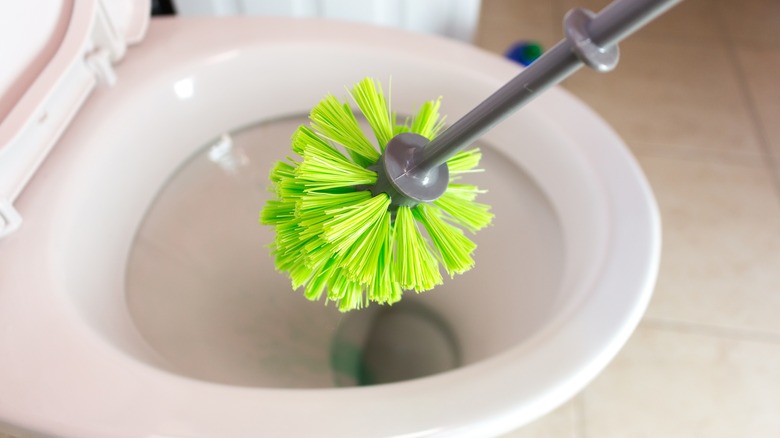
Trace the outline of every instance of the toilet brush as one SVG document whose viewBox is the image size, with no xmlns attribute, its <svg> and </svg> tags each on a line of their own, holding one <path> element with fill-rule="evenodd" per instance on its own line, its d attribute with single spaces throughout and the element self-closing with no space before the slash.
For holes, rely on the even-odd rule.
<svg viewBox="0 0 780 438">
<path fill-rule="evenodd" d="M 424 292 L 442 283 L 440 264 L 451 277 L 474 267 L 473 252 L 477 246 L 461 228 L 473 233 L 489 225 L 493 217 L 489 206 L 474 201 L 481 191 L 476 186 L 460 182 L 461 176 L 477 170 L 481 155 L 478 149 L 465 150 L 481 135 L 549 87 L 569 76 L 585 64 L 603 73 L 614 68 L 618 59 L 618 42 L 681 0 L 616 0 L 597 14 L 581 9 L 571 10 L 564 19 L 565 38 L 463 117 L 444 130 L 439 100 L 425 102 L 413 117 L 401 120 L 391 111 L 380 84 L 369 77 L 355 85 L 349 93 L 371 127 L 377 146 L 364 134 L 350 105 L 328 95 L 311 110 L 309 126 L 300 126 L 291 138 L 292 149 L 300 158 L 277 162 L 270 173 L 274 198 L 268 201 L 260 215 L 260 223 L 273 226 L 276 234 L 271 249 L 277 269 L 289 273 L 294 290 L 303 286 L 306 299 L 335 301 L 342 312 L 360 308 L 371 302 L 391 304 L 400 300 L 404 291 Z"/>
</svg>

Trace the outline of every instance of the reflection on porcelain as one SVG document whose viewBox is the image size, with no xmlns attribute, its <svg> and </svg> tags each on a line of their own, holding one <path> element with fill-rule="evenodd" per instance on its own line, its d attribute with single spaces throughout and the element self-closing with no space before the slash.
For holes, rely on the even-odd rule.
<svg viewBox="0 0 780 438">
<path fill-rule="evenodd" d="M 175 93 L 178 98 L 184 100 L 192 98 L 194 93 L 194 78 L 190 77 L 178 81 L 173 84 L 173 88 Z"/>
</svg>

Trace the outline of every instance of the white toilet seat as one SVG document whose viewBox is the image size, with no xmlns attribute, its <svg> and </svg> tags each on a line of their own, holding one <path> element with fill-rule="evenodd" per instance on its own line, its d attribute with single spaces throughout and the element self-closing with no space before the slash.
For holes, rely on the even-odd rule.
<svg viewBox="0 0 780 438">
<path fill-rule="evenodd" d="M 280 390 L 220 385 L 183 377 L 166 370 L 165 365 L 135 332 L 124 307 L 122 292 L 125 261 L 133 233 L 151 199 L 173 169 L 208 137 L 265 118 L 306 112 L 326 90 L 337 92 L 364 76 L 393 77 L 393 86 L 409 94 L 394 96 L 393 105 L 403 109 L 418 102 L 434 83 L 463 95 L 446 110 L 454 118 L 517 72 L 517 67 L 472 48 L 436 38 L 332 22 L 251 19 L 196 19 L 153 22 L 144 44 L 131 50 L 117 70 L 120 79 L 114 88 L 97 89 L 16 203 L 26 224 L 0 243 L 0 391 L 0 422 L 51 435 L 88 437 L 155 436 L 425 436 L 443 432 L 455 436 L 484 436 L 502 432 L 540 416 L 573 395 L 601 370 L 628 338 L 644 310 L 652 290 L 659 257 L 659 221 L 650 190 L 621 141 L 591 111 L 561 90 L 553 90 L 534 103 L 533 122 L 560 128 L 561 148 L 522 153 L 521 164 L 539 181 L 562 218 L 568 261 L 561 287 L 574 291 L 557 316 L 532 338 L 503 353 L 464 368 L 423 379 L 374 387 L 316 390 Z M 157 144 L 171 145 L 150 155 L 137 152 L 123 135 L 136 131 L 139 150 L 148 135 L 138 129 L 154 131 Z M 241 99 L 251 81 L 270 84 L 295 83 L 298 94 L 285 87 L 264 87 L 265 101 Z M 216 111 L 202 119 L 203 104 L 193 105 L 187 90 L 215 99 Z M 499 127 L 486 138 L 503 145 L 513 130 Z M 149 109 L 172 116 L 163 121 L 145 115 Z M 554 125 L 555 119 L 577 122 Z"/>
</svg>

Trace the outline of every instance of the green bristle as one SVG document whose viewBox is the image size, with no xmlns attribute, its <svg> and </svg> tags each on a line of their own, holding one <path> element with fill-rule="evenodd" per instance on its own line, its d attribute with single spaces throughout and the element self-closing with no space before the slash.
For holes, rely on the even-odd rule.
<svg viewBox="0 0 780 438">
<path fill-rule="evenodd" d="M 489 224 L 493 216 L 488 206 L 473 201 L 481 191 L 474 185 L 452 183 L 461 175 L 476 171 L 481 155 L 478 150 L 463 151 L 448 161 L 451 181 L 444 196 L 432 204 L 398 208 L 394 220 L 390 210 L 390 198 L 385 194 L 374 195 L 365 188 L 376 183 L 377 173 L 366 168 L 378 161 L 379 152 L 362 130 L 350 106 L 328 95 L 311 112 L 311 127 L 301 126 L 292 137 L 292 150 L 302 158 L 299 162 L 291 158 L 276 163 L 269 176 L 276 198 L 267 202 L 260 216 L 260 222 L 275 227 L 276 236 L 270 248 L 278 270 L 288 273 L 294 290 L 302 286 L 304 296 L 310 300 L 335 301 L 340 311 L 363 308 L 371 302 L 390 304 L 400 301 L 404 290 L 426 291 L 442 283 L 439 262 L 451 276 L 465 272 L 474 265 L 472 254 L 476 246 L 457 225 L 473 232 Z M 366 79 L 352 87 L 351 95 L 369 123 L 381 150 L 394 135 L 404 132 L 414 132 L 433 139 L 443 127 L 443 118 L 439 115 L 440 99 L 423 104 L 415 115 L 399 123 L 377 81 Z M 422 235 L 418 222 L 424 227 L 431 241 Z M 336 148 L 343 145 L 348 155 Z"/>
<path fill-rule="evenodd" d="M 372 232 L 372 228 L 379 226 L 380 222 L 387 212 L 390 205 L 390 197 L 382 193 L 374 197 L 346 206 L 335 208 L 326 213 L 333 216 L 323 226 L 322 237 L 331 245 L 334 252 L 339 253 L 348 249 L 359 239 L 365 239 Z"/>
<path fill-rule="evenodd" d="M 476 245 L 464 235 L 463 231 L 444 221 L 436 209 L 424 204 L 415 207 L 413 211 L 415 218 L 424 225 L 435 247 L 438 251 L 440 260 L 452 278 L 455 274 L 461 274 L 474 267 L 474 261 L 470 254 L 476 249 Z"/>
<path fill-rule="evenodd" d="M 367 306 L 361 286 L 355 282 L 350 282 L 348 289 L 344 294 L 344 296 L 339 302 L 338 307 L 340 311 L 345 312 L 352 310 L 360 309 Z"/>
<path fill-rule="evenodd" d="M 369 230 L 364 234 L 365 238 L 359 239 L 345 251 L 342 264 L 348 272 L 350 276 L 362 284 L 369 285 L 373 282 L 377 272 L 380 268 L 381 259 L 383 249 L 391 244 L 391 213 L 385 208 L 379 220 L 373 223 Z"/>
<path fill-rule="evenodd" d="M 397 135 L 402 133 L 411 132 L 411 128 L 409 126 L 400 124 L 394 127 L 394 134 Z"/>
<path fill-rule="evenodd" d="M 331 272 L 335 264 L 335 259 L 330 259 L 315 268 L 304 290 L 304 296 L 308 299 L 313 301 L 321 298 L 327 287 Z"/>
<path fill-rule="evenodd" d="M 303 240 L 300 234 L 303 230 L 298 223 L 297 214 L 295 216 L 287 220 L 281 221 L 276 225 L 276 230 L 275 243 L 286 251 L 293 248 Z"/>
<path fill-rule="evenodd" d="M 304 261 L 300 254 L 286 254 L 274 253 L 277 269 L 283 272 L 287 272 L 292 284 L 292 288 L 296 289 L 304 285 L 309 281 L 313 271 Z"/>
<path fill-rule="evenodd" d="M 269 178 L 272 182 L 271 190 L 280 200 L 289 201 L 302 195 L 303 191 L 303 186 L 296 182 L 295 177 L 295 173 L 298 163 L 294 162 L 287 162 L 279 161 L 275 163 L 269 176 Z"/>
<path fill-rule="evenodd" d="M 311 240 L 300 236 L 305 229 L 299 225 L 295 219 L 276 226 L 276 237 L 274 243 L 276 248 L 276 252 L 279 256 L 290 260 L 282 265 L 280 261 L 276 264 L 279 268 L 288 269 L 289 264 L 294 264 L 299 262 L 305 255 L 304 249 L 306 244 Z"/>
<path fill-rule="evenodd" d="M 442 283 L 442 278 L 438 269 L 438 264 L 427 242 L 420 233 L 416 225 L 410 207 L 400 206 L 396 213 L 394 232 L 395 248 L 395 271 L 396 279 L 402 288 L 419 292 L 431 289 L 435 286 Z"/>
<path fill-rule="evenodd" d="M 441 130 L 444 126 L 444 119 L 440 117 L 439 111 L 441 100 L 441 98 L 436 99 L 438 100 L 425 102 L 419 109 L 417 114 L 413 119 L 410 129 L 410 131 L 423 136 L 429 139 L 433 139 Z"/>
<path fill-rule="evenodd" d="M 310 116 L 313 128 L 325 137 L 342 145 L 348 150 L 355 163 L 361 166 L 366 167 L 374 164 L 380 157 L 379 153 L 362 131 L 349 105 L 340 103 L 334 96 L 328 96 L 312 109 Z"/>
<path fill-rule="evenodd" d="M 275 225 L 292 220 L 295 216 L 295 210 L 296 202 L 287 200 L 276 199 L 272 199 L 267 201 L 265 208 L 261 211 L 260 218 L 260 223 L 264 225 Z"/>
<path fill-rule="evenodd" d="M 305 191 L 320 191 L 324 190 L 375 184 L 377 179 L 377 173 L 353 163 L 346 157 L 325 142 L 320 141 L 306 144 L 302 151 L 303 160 L 296 170 L 296 180 L 305 187 Z"/>
<path fill-rule="evenodd" d="M 448 213 L 451 220 L 467 229 L 473 233 L 487 226 L 491 223 L 494 216 L 490 211 L 490 206 L 475 202 L 448 191 L 444 193 L 441 197 L 433 202 L 433 204 Z"/>
<path fill-rule="evenodd" d="M 276 227 L 277 236 L 273 245 L 273 250 L 272 254 L 274 255 L 277 269 L 284 271 L 289 271 L 294 288 L 301 286 L 307 279 L 308 275 L 303 268 L 310 268 L 310 264 L 306 263 L 306 256 L 304 249 L 307 239 L 301 239 L 299 236 L 303 229 L 292 221 L 291 223 L 283 224 Z"/>
<path fill-rule="evenodd" d="M 311 129 L 301 124 L 296 130 L 291 137 L 291 147 L 292 151 L 299 155 L 302 155 L 304 147 L 307 144 L 311 141 L 324 141 L 319 138 Z"/>
<path fill-rule="evenodd" d="M 447 188 L 447 192 L 460 198 L 469 201 L 474 201 L 479 194 L 487 193 L 485 192 L 487 191 L 479 189 L 476 185 L 466 184 L 450 183 Z"/>
<path fill-rule="evenodd" d="M 347 157 L 323 138 L 307 127 L 301 125 L 292 138 L 293 150 L 304 158 L 300 163 L 296 163 L 293 174 L 294 189 L 300 192 L 300 197 L 305 193 L 316 191 L 325 191 L 333 193 L 353 192 L 356 185 L 368 186 L 376 183 L 376 172 L 367 169 L 354 163 Z M 282 185 L 290 183 L 286 179 L 281 181 Z M 284 177 L 290 172 L 286 170 Z"/>
<path fill-rule="evenodd" d="M 333 255 L 333 245 L 320 236 L 325 230 L 325 224 L 333 218 L 332 210 L 336 210 L 345 206 L 349 207 L 371 198 L 370 192 L 361 191 L 341 194 L 323 193 L 311 193 L 302 197 L 298 205 L 298 214 L 297 223 L 303 228 L 300 234 L 301 239 L 311 239 L 304 247 L 308 257 L 315 263 L 328 259 Z"/>
<path fill-rule="evenodd" d="M 462 174 L 469 173 L 482 172 L 483 170 L 477 168 L 481 159 L 481 152 L 478 147 L 470 150 L 462 151 L 456 154 L 451 158 L 447 162 L 451 180 L 455 179 Z"/>
<path fill-rule="evenodd" d="M 387 215 L 383 220 L 387 221 L 383 226 L 389 227 L 383 241 L 378 256 L 376 268 L 374 271 L 374 276 L 369 286 L 367 294 L 369 300 L 384 304 L 390 304 L 399 301 L 403 291 L 399 284 L 395 279 L 393 261 L 393 226 L 390 219 L 391 215 L 388 211 Z"/>
<path fill-rule="evenodd" d="M 326 140 L 310 128 L 306 126 L 299 126 L 291 138 L 292 150 L 302 157 L 307 146 L 314 145 L 318 145 L 322 147 L 331 149 L 339 155 L 344 156 L 340 152 L 336 151 Z"/>
<path fill-rule="evenodd" d="M 323 295 L 326 290 L 327 286 L 326 277 L 320 278 L 315 278 L 308 282 L 304 290 L 304 297 L 311 301 L 319 301 Z"/>
<path fill-rule="evenodd" d="M 271 171 L 269 178 L 273 184 L 277 184 L 284 179 L 288 178 L 293 179 L 295 175 L 295 166 L 289 163 L 281 161 L 277 161 Z"/>
<path fill-rule="evenodd" d="M 293 289 L 297 289 L 302 286 L 308 283 L 314 271 L 307 265 L 301 261 L 293 265 L 288 269 L 290 280 L 291 278 Z"/>
<path fill-rule="evenodd" d="M 303 185 L 295 179 L 284 177 L 275 185 L 275 192 L 279 198 L 288 201 L 294 201 L 302 197 L 305 192 Z"/>
<path fill-rule="evenodd" d="M 351 94 L 357 104 L 366 118 L 377 140 L 381 150 L 383 151 L 386 145 L 394 135 L 393 131 L 394 123 L 381 86 L 382 85 L 370 78 L 366 78 L 353 87 Z"/>
<path fill-rule="evenodd" d="M 327 300 L 337 302 L 339 310 L 344 311 L 362 308 L 365 304 L 365 297 L 363 291 L 363 287 L 356 281 L 352 279 L 341 269 L 337 269 L 331 277 L 331 281 L 328 284 L 328 291 Z"/>
<path fill-rule="evenodd" d="M 396 113 L 393 113 L 394 121 L 394 125 L 393 132 L 394 136 L 402 133 L 411 132 L 411 117 L 406 117 L 402 123 L 398 123 L 397 118 L 398 118 Z"/>
</svg>

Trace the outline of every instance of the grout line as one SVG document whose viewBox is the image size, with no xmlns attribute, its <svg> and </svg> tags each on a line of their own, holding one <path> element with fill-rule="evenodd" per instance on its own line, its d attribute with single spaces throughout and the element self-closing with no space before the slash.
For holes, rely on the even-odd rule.
<svg viewBox="0 0 780 438">
<path fill-rule="evenodd" d="M 747 79 L 741 63 L 737 60 L 734 64 L 734 69 L 744 98 L 747 104 L 747 109 L 760 146 L 766 156 L 765 165 L 766 169 L 771 173 L 771 177 L 774 182 L 774 187 L 779 197 L 780 195 L 780 169 L 778 165 L 779 158 L 770 144 L 763 124 L 760 119 L 756 104 L 751 94 L 747 83 Z M 732 57 L 736 57 L 736 50 L 733 45 L 729 43 L 727 49 Z"/>
<path fill-rule="evenodd" d="M 680 143 L 676 144 L 635 141 L 631 142 L 626 142 L 634 156 L 641 158 L 655 158 L 670 159 L 702 163 L 709 163 L 734 166 L 756 168 L 765 168 L 765 162 L 766 158 L 761 151 L 754 153 L 747 151 L 724 150 L 712 148 L 707 148 Z"/>
<path fill-rule="evenodd" d="M 684 333 L 695 334 L 746 341 L 765 343 L 780 345 L 780 333 L 776 333 L 759 330 L 728 327 L 679 321 L 669 319 L 654 317 L 644 317 L 640 325 L 650 329 L 654 329 L 671 330 Z"/>
<path fill-rule="evenodd" d="M 770 176 L 773 182 L 773 187 L 779 200 L 780 198 L 780 158 L 770 143 L 764 125 L 761 120 L 757 106 L 750 89 L 746 73 L 742 63 L 738 55 L 737 44 L 732 36 L 725 31 L 726 17 L 724 17 L 721 9 L 716 7 L 716 16 L 718 20 L 719 27 L 723 30 L 721 36 L 723 45 L 731 60 L 732 69 L 736 76 L 743 100 L 747 107 L 748 114 L 759 144 L 765 156 L 764 165 Z"/>
<path fill-rule="evenodd" d="M 726 37 L 730 42 L 741 47 L 756 49 L 764 49 L 775 50 L 780 49 L 780 45 L 779 43 L 764 41 L 747 40 L 743 40 L 732 38 Z"/>
<path fill-rule="evenodd" d="M 585 402 L 582 392 L 573 400 L 573 407 L 572 412 L 573 434 L 575 438 L 586 438 L 587 434 L 584 404 Z"/>
</svg>

